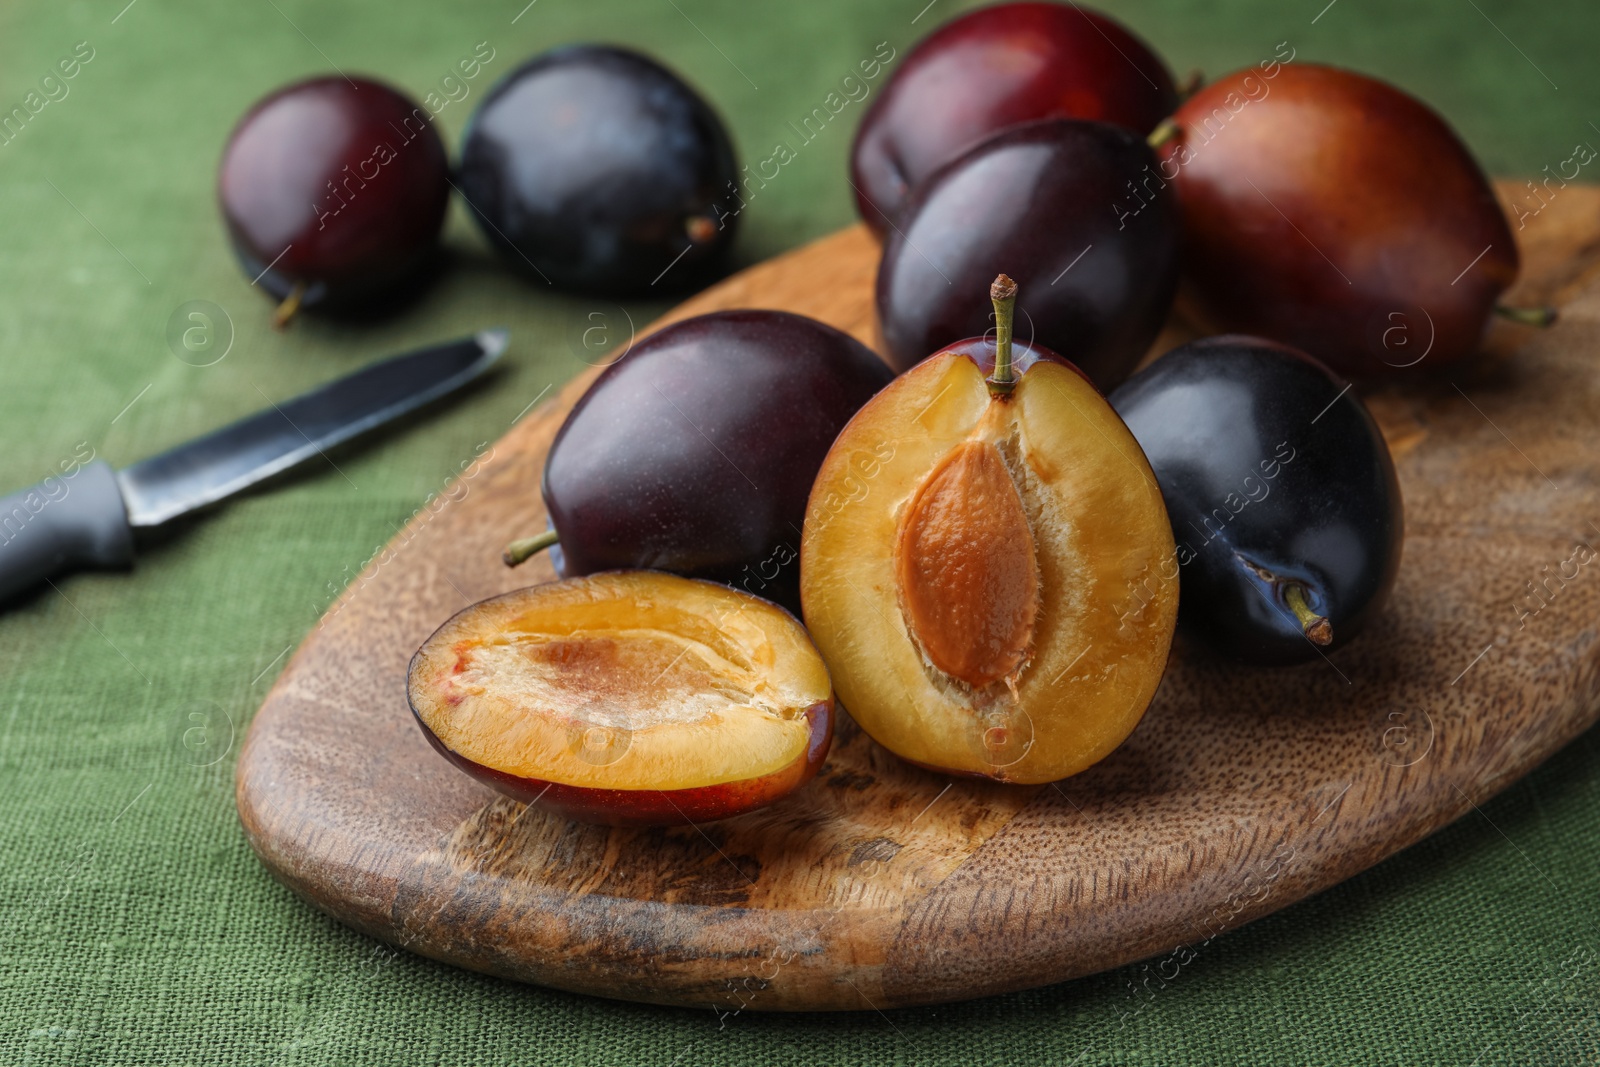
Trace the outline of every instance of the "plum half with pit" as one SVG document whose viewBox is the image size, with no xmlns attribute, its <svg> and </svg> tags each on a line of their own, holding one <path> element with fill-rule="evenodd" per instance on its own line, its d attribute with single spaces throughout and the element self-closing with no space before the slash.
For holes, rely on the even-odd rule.
<svg viewBox="0 0 1600 1067">
<path fill-rule="evenodd" d="M 1014 286 L 1004 275 L 993 284 L 998 326 L 993 338 L 968 338 L 918 364 L 873 398 L 840 434 L 817 476 L 800 556 L 806 622 L 830 670 L 840 701 L 874 739 L 906 760 L 941 772 L 1039 784 L 1079 772 L 1113 751 L 1137 725 L 1156 691 L 1166 664 L 1179 601 L 1175 584 L 1128 608 L 1130 585 L 1173 553 L 1172 531 L 1157 484 L 1134 438 L 1090 382 L 1059 355 L 1011 339 Z M 875 458 L 873 477 L 860 476 L 861 456 Z"/>
<path fill-rule="evenodd" d="M 1364 405 L 1344 381 L 1301 351 L 1263 339 L 1227 335 L 1189 343 L 1161 357 L 1109 396 L 1142 448 L 1162 489 L 1175 536 L 1176 554 L 1138 586 L 1139 595 L 1181 582 L 1180 628 L 1186 636 L 1226 658 L 1262 665 L 1299 663 L 1346 644 L 1378 613 L 1397 575 L 1403 537 L 1403 507 L 1388 446 Z"/>
<path fill-rule="evenodd" d="M 821 767 L 831 742 L 834 702 L 827 670 L 804 630 L 792 616 L 764 600 L 719 585 L 652 572 L 613 572 L 522 589 L 472 605 L 445 623 L 415 654 L 407 674 L 410 705 L 428 741 L 457 767 L 510 797 L 575 819 L 615 825 L 671 825 L 726 818 L 769 804 L 804 784 Z"/>
<path fill-rule="evenodd" d="M 851 157 L 851 178 L 861 216 L 880 235 L 897 222 L 913 187 L 984 138 L 1010 126 L 1042 118 L 1075 118 L 1111 122 L 1144 136 L 1177 107 L 1178 99 L 1169 70 L 1151 48 L 1114 18 L 1074 3 L 1014 2 L 983 7 L 947 22 L 917 44 L 884 86 L 858 129 Z"/>
<path fill-rule="evenodd" d="M 1003 270 L 1019 284 L 1018 336 L 1069 359 L 1104 391 L 1120 383 L 1144 355 L 1166 319 L 1178 280 L 1179 228 L 1175 202 L 1169 191 L 1154 189 L 1142 210 L 1113 210 L 1128 196 L 1127 185 L 1145 180 L 1155 165 L 1155 155 L 1140 135 L 1102 122 L 1046 120 L 1010 128 L 988 139 L 926 180 L 912 196 L 898 229 L 888 236 L 877 278 L 876 299 L 883 340 L 895 366 L 902 370 L 947 345 L 986 332 L 991 311 L 985 295 L 990 279 Z"/>
<path fill-rule="evenodd" d="M 680 321 L 638 342 L 602 373 L 569 414 L 550 448 L 541 487 L 552 530 L 512 544 L 506 555 L 512 566 L 559 539 L 561 573 L 571 576 L 624 568 L 652 569 L 723 582 L 794 608 L 798 603 L 798 554 L 806 503 L 817 471 L 840 429 L 893 375 L 875 354 L 846 334 L 805 316 L 770 310 L 721 311 Z"/>
<path fill-rule="evenodd" d="M 703 284 L 720 264 L 736 230 L 736 157 L 724 125 L 708 104 L 681 78 L 651 58 L 616 46 L 579 45 L 560 48 L 530 59 L 496 84 L 472 116 L 461 152 L 460 187 L 487 240 L 512 268 L 559 286 L 616 295 L 677 290 Z"/>
<path fill-rule="evenodd" d="M 255 104 L 232 131 L 219 168 L 218 197 L 233 246 L 246 277 L 281 303 L 274 323 L 282 327 L 300 308 L 332 310 L 373 302 L 423 277 L 434 260 L 450 192 L 448 158 L 428 111 L 398 91 L 376 81 L 332 75 L 288 85 Z"/>
</svg>

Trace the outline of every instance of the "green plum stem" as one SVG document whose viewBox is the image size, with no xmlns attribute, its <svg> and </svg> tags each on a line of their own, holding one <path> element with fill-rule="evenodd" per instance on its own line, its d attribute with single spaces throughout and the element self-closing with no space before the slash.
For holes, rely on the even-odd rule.
<svg viewBox="0 0 1600 1067">
<path fill-rule="evenodd" d="M 1496 304 L 1495 313 L 1506 319 L 1521 324 L 1541 328 L 1548 327 L 1556 321 L 1558 313 L 1554 307 L 1548 306 L 1518 307 Z"/>
<path fill-rule="evenodd" d="M 995 311 L 996 325 L 996 345 L 994 369 L 987 383 L 991 394 L 998 397 L 1009 394 L 1015 386 L 1015 377 L 1012 361 L 1012 340 L 1017 284 L 1005 274 L 999 274 L 991 285 L 990 294 Z"/>
<path fill-rule="evenodd" d="M 273 315 L 271 323 L 273 330 L 283 331 L 298 312 L 307 289 L 307 285 L 303 282 L 296 282 L 290 292 L 276 308 Z"/>
<path fill-rule="evenodd" d="M 1331 624 L 1328 619 L 1314 612 L 1306 601 L 1304 588 L 1298 584 L 1289 584 L 1284 594 L 1286 602 L 1300 624 L 1307 638 L 1317 645 L 1325 646 L 1331 643 L 1333 637 Z"/>
<path fill-rule="evenodd" d="M 1169 117 L 1162 120 L 1151 132 L 1146 139 L 1150 148 L 1158 149 L 1181 132 L 1181 128 L 1175 118 Z"/>
<path fill-rule="evenodd" d="M 503 561 L 509 567 L 516 567 L 534 555 L 558 543 L 559 535 L 556 530 L 552 529 L 538 535 L 513 541 L 506 548 L 503 553 Z"/>
</svg>

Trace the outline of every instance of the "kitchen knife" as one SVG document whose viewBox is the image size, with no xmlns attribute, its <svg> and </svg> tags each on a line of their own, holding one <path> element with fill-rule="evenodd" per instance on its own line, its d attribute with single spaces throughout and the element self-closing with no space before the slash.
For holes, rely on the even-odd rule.
<svg viewBox="0 0 1600 1067">
<path fill-rule="evenodd" d="M 155 526 L 226 497 L 448 393 L 474 379 L 496 361 L 507 345 L 507 331 L 496 329 L 378 362 L 336 381 L 118 471 L 98 460 L 0 500 L 0 601 L 45 580 L 65 567 L 123 567 L 133 562 L 133 528 Z"/>
</svg>

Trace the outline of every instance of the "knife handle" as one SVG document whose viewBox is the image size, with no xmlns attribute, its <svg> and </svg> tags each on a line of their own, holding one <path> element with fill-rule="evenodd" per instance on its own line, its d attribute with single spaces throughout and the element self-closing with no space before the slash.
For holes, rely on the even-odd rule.
<svg viewBox="0 0 1600 1067">
<path fill-rule="evenodd" d="M 0 499 L 0 602 L 25 590 L 68 567 L 125 567 L 133 561 L 132 532 L 122 495 L 112 468 L 102 460 L 82 466 L 71 477 L 50 477 L 38 485 Z"/>
</svg>

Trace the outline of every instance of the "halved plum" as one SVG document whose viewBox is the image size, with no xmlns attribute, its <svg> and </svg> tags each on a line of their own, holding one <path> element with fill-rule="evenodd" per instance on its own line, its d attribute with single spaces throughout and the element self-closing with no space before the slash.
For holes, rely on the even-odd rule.
<svg viewBox="0 0 1600 1067">
<path fill-rule="evenodd" d="M 411 707 L 429 742 L 458 767 L 509 796 L 580 820 L 617 825 L 672 825 L 726 818 L 769 804 L 804 784 L 821 766 L 831 742 L 834 701 L 827 669 L 805 631 L 791 615 L 769 602 L 716 583 L 645 571 L 603 573 L 525 588 L 474 604 L 449 620 L 424 643 L 410 663 L 408 690 Z"/>
<path fill-rule="evenodd" d="M 1179 582 L 1158 580 L 1174 556 L 1174 542 L 1159 488 L 1140 447 L 1116 413 L 1074 366 L 1035 345 L 1011 359 L 1010 315 L 1015 286 L 1004 275 L 996 283 L 997 335 L 964 341 L 917 364 L 867 403 L 840 435 L 819 472 L 802 538 L 801 583 L 805 617 L 833 677 L 840 701 L 874 739 L 907 760 L 930 769 L 1020 783 L 1051 782 L 1083 770 L 1116 749 L 1141 719 L 1164 673 L 1176 619 Z M 863 455 L 874 458 L 870 480 L 861 475 Z"/>
</svg>

